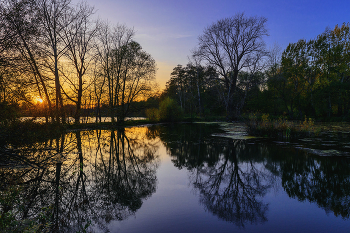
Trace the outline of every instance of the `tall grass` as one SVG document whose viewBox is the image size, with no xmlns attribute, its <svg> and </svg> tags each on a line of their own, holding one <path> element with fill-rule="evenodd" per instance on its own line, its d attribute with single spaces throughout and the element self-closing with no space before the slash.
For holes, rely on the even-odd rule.
<svg viewBox="0 0 350 233">
<path fill-rule="evenodd" d="M 284 117 L 280 117 L 276 120 L 271 120 L 268 114 L 262 114 L 260 117 L 255 114 L 251 114 L 248 121 L 246 123 L 248 127 L 249 134 L 256 136 L 260 136 L 273 138 L 286 139 L 294 139 L 302 137 L 311 137 L 316 135 L 320 132 L 320 128 L 315 126 L 314 120 L 305 116 L 305 120 L 301 122 L 302 121 L 289 121 Z"/>
</svg>

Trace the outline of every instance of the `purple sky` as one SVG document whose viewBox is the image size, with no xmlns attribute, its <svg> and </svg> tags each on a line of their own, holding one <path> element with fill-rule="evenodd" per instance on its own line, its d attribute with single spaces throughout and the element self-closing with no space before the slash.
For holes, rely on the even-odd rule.
<svg viewBox="0 0 350 233">
<path fill-rule="evenodd" d="M 143 0 L 84 0 L 89 4 L 95 6 L 100 19 L 107 20 L 112 24 L 120 23 L 136 30 L 135 40 L 156 60 L 158 69 L 157 80 L 161 88 L 165 87 L 165 83 L 169 80 L 172 69 L 178 64 L 186 65 L 191 51 L 197 44 L 197 38 L 202 33 L 204 28 L 220 19 L 232 16 L 243 11 L 247 16 L 265 16 L 268 20 L 267 26 L 270 36 L 265 39 L 267 46 L 271 48 L 276 41 L 283 50 L 290 43 L 296 42 L 300 39 L 312 39 L 324 31 L 326 27 L 334 28 L 335 25 L 350 21 L 350 0 L 344 0 L 296 0 L 292 1 L 288 0 L 217 0 Z"/>
</svg>

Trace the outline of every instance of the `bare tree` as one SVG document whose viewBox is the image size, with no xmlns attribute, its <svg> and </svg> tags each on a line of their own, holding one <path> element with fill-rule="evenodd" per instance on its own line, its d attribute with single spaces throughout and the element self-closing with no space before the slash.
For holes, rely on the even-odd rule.
<svg viewBox="0 0 350 233">
<path fill-rule="evenodd" d="M 123 69 L 121 75 L 121 80 L 119 92 L 118 94 L 120 109 L 117 116 L 118 117 L 118 121 L 123 122 L 125 118 L 130 110 L 131 103 L 135 101 L 139 98 L 145 97 L 149 97 L 153 90 L 157 89 L 157 84 L 155 83 L 156 65 L 155 60 L 151 56 L 151 55 L 144 51 L 138 42 L 133 41 L 127 45 L 128 54 L 125 58 L 124 62 L 120 61 L 116 62 L 119 67 L 118 63 L 122 62 Z"/>
<path fill-rule="evenodd" d="M 198 48 L 194 52 L 194 56 L 200 57 L 206 64 L 214 67 L 220 75 L 220 81 L 222 81 L 224 86 L 224 94 L 223 99 L 225 103 L 226 110 L 229 118 L 234 118 L 238 117 L 241 108 L 240 105 L 236 105 L 235 98 L 238 98 L 237 93 L 238 76 L 240 71 L 249 69 L 257 63 L 266 53 L 263 37 L 268 35 L 266 27 L 267 18 L 261 17 L 246 17 L 243 12 L 234 16 L 220 20 L 205 29 L 203 34 L 198 38 L 199 42 Z"/>
<path fill-rule="evenodd" d="M 99 30 L 98 39 L 97 52 L 98 50 L 98 60 L 100 67 L 100 77 L 106 78 L 106 84 L 108 88 L 108 99 L 110 110 L 110 114 L 112 123 L 116 122 L 115 121 L 115 113 L 117 105 L 116 93 L 118 89 L 119 80 L 119 76 L 114 76 L 119 74 L 117 69 L 112 72 L 112 67 L 113 51 L 126 45 L 130 42 L 134 34 L 134 30 L 130 29 L 123 25 L 118 25 L 112 29 L 108 23 L 104 23 Z"/>
<path fill-rule="evenodd" d="M 63 29 L 63 34 L 62 38 L 64 44 L 67 49 L 64 54 L 74 68 L 73 76 L 66 73 L 62 73 L 70 85 L 72 94 L 65 92 L 63 88 L 62 90 L 67 98 L 76 104 L 76 111 L 74 116 L 75 120 L 75 123 L 79 123 L 80 119 L 83 93 L 83 89 L 88 87 L 87 83 L 86 73 L 96 54 L 94 49 L 95 39 L 98 29 L 98 23 L 92 21 L 91 17 L 94 13 L 94 8 L 89 6 L 85 3 L 80 3 L 75 10 L 75 14 L 69 16 L 76 18 L 69 21 L 73 22 L 67 27 Z"/>
<path fill-rule="evenodd" d="M 46 65 L 49 70 L 54 76 L 55 90 L 56 114 L 56 119 L 59 123 L 59 117 L 61 117 L 62 123 L 65 123 L 65 115 L 63 105 L 63 101 L 61 89 L 62 89 L 59 72 L 59 63 L 60 59 L 64 54 L 67 48 L 67 44 L 63 40 L 65 29 L 71 25 L 75 21 L 76 17 L 71 17 L 75 15 L 75 11 L 71 6 L 71 0 L 38 0 L 38 9 L 40 21 L 40 25 L 42 28 L 42 35 L 41 33 L 42 44 L 41 42 L 43 52 L 48 59 L 45 60 Z"/>
<path fill-rule="evenodd" d="M 37 16 L 38 10 L 36 3 L 37 2 L 25 0 L 4 0 L 0 6 L 1 28 L 2 37 L 1 40 L 1 52 L 7 56 L 7 62 L 11 61 L 11 69 L 18 70 L 22 73 L 26 74 L 27 78 L 32 78 L 37 88 L 40 98 L 44 100 L 47 104 L 50 116 L 53 117 L 51 101 L 50 101 L 47 78 L 43 72 L 41 64 L 43 55 L 38 47 L 40 34 L 40 30 L 38 30 L 40 23 L 40 17 Z"/>
<path fill-rule="evenodd" d="M 154 81 L 155 77 L 156 67 L 154 59 L 147 53 L 142 48 L 137 42 L 133 41 L 134 31 L 123 25 L 117 25 L 112 32 L 110 28 L 106 23 L 100 32 L 99 37 L 98 55 L 101 67 L 101 73 L 106 79 L 106 84 L 108 88 L 108 99 L 111 117 L 114 124 L 115 120 L 115 116 L 121 125 L 130 110 L 130 106 L 132 102 L 152 91 L 152 88 L 156 85 Z"/>
</svg>

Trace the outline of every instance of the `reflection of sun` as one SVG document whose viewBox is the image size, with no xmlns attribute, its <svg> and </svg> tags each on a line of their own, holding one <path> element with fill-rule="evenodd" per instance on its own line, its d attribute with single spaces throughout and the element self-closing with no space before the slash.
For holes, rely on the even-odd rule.
<svg viewBox="0 0 350 233">
<path fill-rule="evenodd" d="M 43 103 L 43 99 L 42 99 L 39 97 L 35 97 L 35 99 L 34 99 L 36 103 Z"/>
</svg>

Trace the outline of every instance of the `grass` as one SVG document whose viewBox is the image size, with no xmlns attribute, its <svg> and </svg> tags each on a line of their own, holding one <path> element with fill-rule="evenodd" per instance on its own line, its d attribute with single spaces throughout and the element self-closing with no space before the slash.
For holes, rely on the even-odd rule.
<svg viewBox="0 0 350 233">
<path fill-rule="evenodd" d="M 258 119 L 255 115 L 251 115 L 246 123 L 248 127 L 248 131 L 250 135 L 268 137 L 272 138 L 285 139 L 295 139 L 303 137 L 313 137 L 318 135 L 323 129 L 321 126 L 316 126 L 314 120 L 310 118 L 305 117 L 305 120 L 302 122 L 293 121 L 289 121 L 282 117 L 277 120 L 270 120 L 268 114 L 262 114 L 261 119 Z"/>
</svg>

